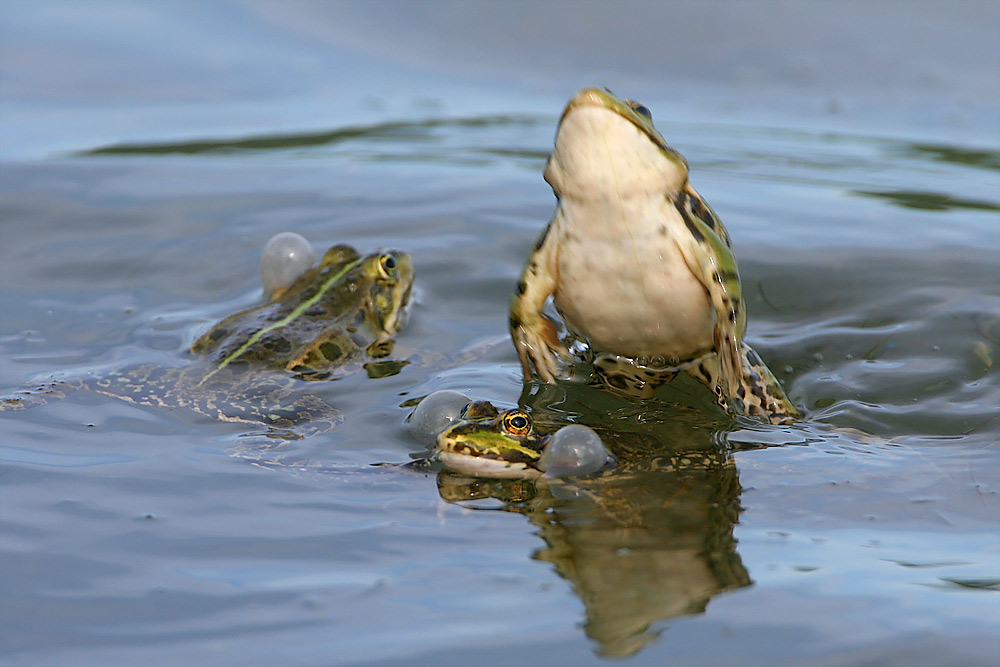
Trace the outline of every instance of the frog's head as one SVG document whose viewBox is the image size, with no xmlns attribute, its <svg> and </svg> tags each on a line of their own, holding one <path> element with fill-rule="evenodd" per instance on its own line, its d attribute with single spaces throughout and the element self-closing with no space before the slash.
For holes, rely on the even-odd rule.
<svg viewBox="0 0 1000 667">
<path fill-rule="evenodd" d="M 599 198 L 623 199 L 635 196 L 651 196 L 678 192 L 687 181 L 688 167 L 684 158 L 669 147 L 653 124 L 649 110 L 637 102 L 619 99 L 608 91 L 591 88 L 582 91 L 570 100 L 561 118 L 555 141 L 555 147 L 546 167 L 545 178 L 558 197 Z"/>
<path fill-rule="evenodd" d="M 437 436 L 436 445 L 437 456 L 448 469 L 464 474 L 479 477 L 510 478 L 531 478 L 541 475 L 538 463 L 549 437 L 536 432 L 530 415 L 522 410 L 516 409 L 499 412 L 489 401 L 471 401 L 462 411 L 455 423 Z"/>
<path fill-rule="evenodd" d="M 507 478 L 568 477 L 591 474 L 606 468 L 615 461 L 594 429 L 578 424 L 572 424 L 557 428 L 551 425 L 539 427 L 527 412 L 518 408 L 500 411 L 487 401 L 472 401 L 466 405 L 453 423 L 436 437 L 436 456 L 447 469 L 466 475 L 480 477 Z"/>
<path fill-rule="evenodd" d="M 342 300 L 360 304 L 359 311 L 366 327 L 381 341 L 390 339 L 406 324 L 409 303 L 414 277 L 412 261 L 406 253 L 394 250 L 379 251 L 363 257 L 351 246 L 342 243 L 328 249 L 316 271 L 333 276 L 339 286 L 334 292 Z"/>
<path fill-rule="evenodd" d="M 409 254 L 394 250 L 372 253 L 364 259 L 360 267 L 361 273 L 364 277 L 362 282 L 368 291 L 368 298 L 365 307 L 365 319 L 372 331 L 380 333 L 382 338 L 391 338 L 404 327 L 408 318 L 410 297 L 414 279 L 414 270 Z"/>
</svg>

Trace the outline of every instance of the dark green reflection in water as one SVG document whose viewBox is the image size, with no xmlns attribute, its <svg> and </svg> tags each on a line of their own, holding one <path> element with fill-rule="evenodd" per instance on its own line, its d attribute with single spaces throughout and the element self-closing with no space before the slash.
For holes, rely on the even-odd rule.
<svg viewBox="0 0 1000 667">
<path fill-rule="evenodd" d="M 1000 205 L 991 202 L 980 200 L 965 199 L 946 194 L 927 192 L 902 190 L 892 191 L 873 191 L 855 190 L 854 192 L 859 195 L 884 199 L 903 207 L 931 211 L 943 211 L 957 209 L 966 209 L 988 211 L 1000 211 Z"/>
<path fill-rule="evenodd" d="M 906 154 L 910 157 L 929 157 L 936 161 L 991 169 L 1000 170 L 1000 153 L 984 149 L 967 149 L 941 144 L 922 144 L 915 143 L 907 145 Z"/>
<path fill-rule="evenodd" d="M 517 125 L 531 127 L 543 123 L 548 124 L 551 120 L 517 115 L 490 116 L 450 119 L 436 119 L 414 122 L 388 122 L 364 126 L 346 127 L 326 131 L 252 136 L 240 139 L 210 139 L 179 142 L 122 143 L 79 152 L 79 156 L 192 154 L 224 154 L 245 151 L 276 151 L 327 146 L 354 140 L 374 141 L 383 143 L 404 142 L 428 142 L 438 139 L 438 130 L 448 130 L 440 136 L 446 137 L 453 130 L 498 128 Z M 498 148 L 498 154 L 534 158 L 547 156 L 547 153 Z"/>
</svg>

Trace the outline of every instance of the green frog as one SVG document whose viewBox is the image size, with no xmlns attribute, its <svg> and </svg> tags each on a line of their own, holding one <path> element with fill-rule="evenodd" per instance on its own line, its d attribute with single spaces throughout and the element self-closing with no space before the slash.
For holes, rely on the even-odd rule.
<svg viewBox="0 0 1000 667">
<path fill-rule="evenodd" d="M 682 371 L 711 388 L 723 409 L 777 423 L 788 423 L 800 415 L 760 357 L 744 341 L 746 314 L 737 264 L 728 232 L 716 214 L 689 183 L 687 161 L 668 145 L 654 126 L 648 108 L 634 101 L 621 100 L 605 90 L 585 89 L 570 101 L 562 116 L 544 175 L 559 201 L 556 212 L 530 254 L 511 302 L 509 327 L 527 381 L 534 367 L 542 381 L 553 383 L 558 372 L 557 359 L 570 360 L 569 350 L 543 309 L 551 296 L 571 338 L 588 346 L 598 377 L 610 387 L 645 398 Z"/>
<path fill-rule="evenodd" d="M 363 256 L 347 244 L 331 246 L 317 266 L 309 269 L 265 304 L 236 313 L 211 327 L 190 348 L 194 362 L 182 368 L 166 368 L 151 364 L 131 366 L 95 380 L 83 379 L 53 380 L 1 400 L 0 410 L 18 409 L 64 396 L 67 390 L 84 388 L 146 406 L 183 407 L 225 421 L 264 425 L 272 437 L 299 438 L 328 429 L 343 420 L 339 411 L 318 397 L 301 391 L 301 380 L 329 380 L 355 367 L 364 367 L 372 378 L 398 373 L 405 362 L 389 360 L 397 332 L 405 325 L 414 274 L 409 255 L 396 251 L 382 251 Z"/>
<path fill-rule="evenodd" d="M 616 467 L 580 477 L 559 478 L 533 473 L 527 478 L 484 477 L 481 470 L 469 472 L 475 461 L 455 462 L 436 476 L 442 500 L 478 510 L 522 514 L 532 523 L 532 531 L 544 542 L 531 556 L 533 560 L 550 563 L 556 573 L 570 582 L 586 613 L 581 626 L 602 656 L 631 656 L 659 638 L 663 619 L 703 612 L 714 595 L 752 583 L 738 553 L 733 531 L 739 517 L 741 488 L 736 463 L 728 453 L 730 447 L 717 440 L 713 429 L 703 428 L 704 414 L 680 409 L 664 423 L 631 423 L 619 417 L 604 421 L 612 428 L 596 427 L 617 458 Z M 559 427 L 545 420 L 561 421 L 565 414 L 496 409 L 486 402 L 469 403 L 466 419 L 455 421 L 448 435 L 442 434 L 437 446 L 473 460 L 477 452 L 509 451 L 512 463 L 523 459 L 521 448 L 546 450 Z M 519 441 L 517 434 L 527 431 L 528 437 Z"/>
<path fill-rule="evenodd" d="M 663 448 L 653 437 L 639 433 L 601 428 L 597 431 L 581 424 L 562 425 L 537 422 L 530 413 L 520 408 L 500 411 L 488 401 L 469 401 L 454 421 L 437 436 L 432 456 L 451 472 L 467 476 L 500 479 L 527 479 L 586 476 L 596 473 L 613 473 L 620 478 L 639 463 L 645 472 L 654 469 L 661 471 L 713 468 L 729 464 L 726 452 L 710 448 L 696 450 Z"/>
</svg>

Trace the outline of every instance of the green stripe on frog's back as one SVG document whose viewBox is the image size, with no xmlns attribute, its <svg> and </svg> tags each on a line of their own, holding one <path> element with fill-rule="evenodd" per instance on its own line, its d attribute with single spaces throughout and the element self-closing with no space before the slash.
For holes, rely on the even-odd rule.
<svg viewBox="0 0 1000 667">
<path fill-rule="evenodd" d="M 200 380 L 196 386 L 201 386 L 213 376 L 243 354 L 255 344 L 266 334 L 276 329 L 286 326 L 294 321 L 311 308 L 339 281 L 349 272 L 361 264 L 365 258 L 361 257 L 345 266 L 339 271 L 328 278 L 312 297 L 302 302 L 284 318 L 259 330 L 249 337 L 245 343 L 236 350 L 224 358 L 209 372 Z"/>
</svg>

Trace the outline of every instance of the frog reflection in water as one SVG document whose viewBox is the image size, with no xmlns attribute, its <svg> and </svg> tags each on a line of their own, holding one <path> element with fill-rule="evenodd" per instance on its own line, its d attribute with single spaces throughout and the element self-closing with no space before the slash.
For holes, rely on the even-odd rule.
<svg viewBox="0 0 1000 667">
<path fill-rule="evenodd" d="M 161 407 L 185 407 L 220 420 L 264 425 L 270 437 L 296 439 L 326 430 L 342 420 L 341 412 L 321 399 L 303 390 L 302 380 L 329 380 L 363 366 L 371 377 L 396 374 L 405 363 L 387 359 L 393 348 L 393 337 L 405 323 L 414 274 L 409 256 L 399 251 L 382 251 L 363 256 L 346 244 L 329 248 L 319 265 L 308 269 L 289 285 L 266 286 L 271 299 L 263 305 L 241 311 L 216 324 L 194 342 L 190 350 L 195 358 L 189 366 L 177 368 L 145 364 L 114 371 L 96 379 L 82 378 L 51 380 L 2 400 L 0 410 L 19 409 L 61 397 L 70 389 L 87 389 L 142 405 Z"/>
<path fill-rule="evenodd" d="M 703 413 L 688 407 L 663 408 L 657 423 L 649 424 L 647 413 L 632 420 L 594 416 L 592 387 L 545 387 L 539 395 L 522 394 L 523 406 L 556 405 L 602 422 L 593 428 L 613 455 L 614 464 L 585 476 L 553 477 L 536 469 L 554 435 L 566 424 L 566 414 L 530 407 L 499 410 L 487 401 L 471 401 L 438 437 L 434 448 L 445 469 L 438 474 L 439 493 L 444 501 L 476 507 L 481 499 L 493 498 L 504 502 L 503 511 L 522 513 L 535 525 L 546 545 L 534 557 L 552 563 L 557 573 L 570 582 L 586 607 L 585 631 L 606 655 L 631 655 L 658 637 L 656 622 L 676 616 L 702 613 L 713 595 L 751 583 L 737 552 L 733 532 L 740 509 L 738 472 L 726 446 L 716 437 L 718 423 L 706 424 Z M 497 460 L 506 456 L 512 465 L 502 468 Z M 480 467 L 474 460 L 480 456 L 490 459 Z"/>
<path fill-rule="evenodd" d="M 572 339 L 586 344 L 599 380 L 619 391 L 645 398 L 680 372 L 686 372 L 712 389 L 719 404 L 728 411 L 782 424 L 800 416 L 767 366 L 744 341 L 746 314 L 737 263 L 726 227 L 688 181 L 688 164 L 659 134 L 646 107 L 631 100 L 623 101 L 604 90 L 586 89 L 570 100 L 561 119 L 544 176 L 558 199 L 557 210 L 528 259 L 510 306 L 510 331 L 527 381 L 533 366 L 541 379 L 552 384 L 558 371 L 557 358 L 569 359 L 568 347 L 560 341 L 554 323 L 542 313 L 550 295 Z"/>
</svg>

